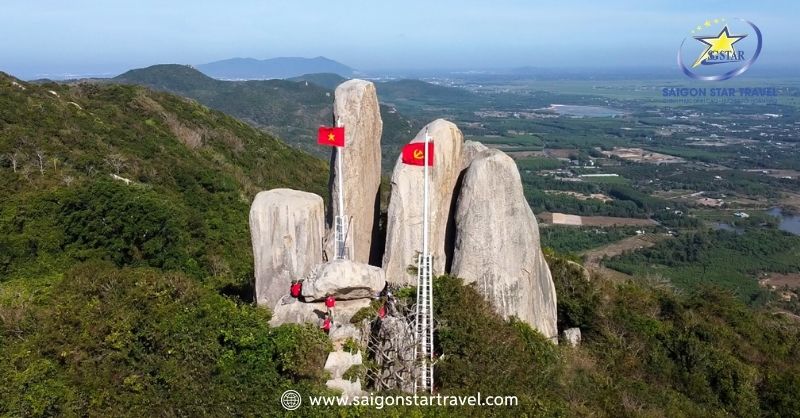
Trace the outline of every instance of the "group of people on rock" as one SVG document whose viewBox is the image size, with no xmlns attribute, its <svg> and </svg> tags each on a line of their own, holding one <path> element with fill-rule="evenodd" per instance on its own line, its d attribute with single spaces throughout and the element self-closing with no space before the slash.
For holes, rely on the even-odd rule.
<svg viewBox="0 0 800 418">
<path fill-rule="evenodd" d="M 383 303 L 377 312 L 377 316 L 382 319 L 387 315 L 392 316 L 397 316 L 396 300 L 387 284 L 382 291 L 374 297 L 383 301 Z M 328 293 L 324 301 L 326 308 L 326 312 L 325 316 L 322 320 L 321 328 L 326 334 L 329 333 L 333 325 L 334 309 L 336 304 L 336 300 L 333 294 Z M 302 280 L 292 280 L 290 287 L 289 295 L 293 298 L 299 300 L 302 293 Z"/>
<path fill-rule="evenodd" d="M 326 313 L 323 319 L 321 327 L 324 332 L 329 333 L 333 323 L 333 314 L 336 303 L 335 297 L 329 293 L 326 297 L 324 302 L 326 307 Z M 302 280 L 292 280 L 290 287 L 289 295 L 298 301 L 302 293 Z"/>
</svg>

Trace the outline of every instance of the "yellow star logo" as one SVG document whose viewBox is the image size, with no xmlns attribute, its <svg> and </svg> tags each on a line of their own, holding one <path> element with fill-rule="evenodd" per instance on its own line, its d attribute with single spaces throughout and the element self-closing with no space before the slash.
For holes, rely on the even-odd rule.
<svg viewBox="0 0 800 418">
<path fill-rule="evenodd" d="M 335 141 L 335 137 L 334 133 L 330 132 L 328 135 L 328 141 L 333 142 Z"/>
<path fill-rule="evenodd" d="M 719 53 L 735 55 L 736 52 L 733 45 L 748 35 L 730 35 L 729 31 L 726 25 L 717 36 L 698 36 L 694 38 L 706 45 L 706 48 L 700 55 L 691 68 L 697 67 L 709 59 L 711 53 Z"/>
</svg>

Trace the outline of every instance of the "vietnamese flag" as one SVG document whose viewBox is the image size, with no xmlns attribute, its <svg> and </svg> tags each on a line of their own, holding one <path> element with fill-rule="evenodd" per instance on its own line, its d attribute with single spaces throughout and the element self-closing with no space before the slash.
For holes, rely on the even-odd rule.
<svg viewBox="0 0 800 418">
<path fill-rule="evenodd" d="M 345 138 L 344 127 L 331 127 L 321 126 L 318 131 L 318 144 L 323 145 L 329 146 L 344 147 L 345 143 Z"/>
<path fill-rule="evenodd" d="M 402 152 L 402 159 L 403 163 L 410 165 L 424 166 L 425 163 L 424 142 L 419 142 L 415 143 L 411 143 L 403 147 Z M 434 156 L 434 147 L 432 142 L 428 142 L 428 151 L 427 160 L 429 166 L 433 166 Z"/>
</svg>

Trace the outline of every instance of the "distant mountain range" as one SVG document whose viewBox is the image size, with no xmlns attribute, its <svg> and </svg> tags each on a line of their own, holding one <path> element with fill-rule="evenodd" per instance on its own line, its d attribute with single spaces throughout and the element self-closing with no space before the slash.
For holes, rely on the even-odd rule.
<svg viewBox="0 0 800 418">
<path fill-rule="evenodd" d="M 329 150 L 317 146 L 315 139 L 318 126 L 332 123 L 333 89 L 347 79 L 336 74 L 309 74 L 287 80 L 268 80 L 226 81 L 214 79 L 187 65 L 167 64 L 132 70 L 110 80 L 114 83 L 141 85 L 191 98 L 213 109 L 221 111 L 276 135 L 289 144 L 321 157 L 329 156 Z M 392 106 L 381 105 L 381 114 L 384 124 L 382 141 L 385 169 L 391 170 L 399 152 L 399 146 L 412 138 L 424 123 L 404 116 Z"/>
<path fill-rule="evenodd" d="M 195 66 L 198 70 L 211 77 L 224 80 L 254 80 L 281 79 L 301 76 L 305 74 L 320 73 L 330 73 L 345 77 L 352 77 L 355 73 L 354 69 L 336 61 L 321 56 L 314 58 L 290 57 L 283 57 L 260 60 L 252 58 L 233 58 Z"/>
</svg>

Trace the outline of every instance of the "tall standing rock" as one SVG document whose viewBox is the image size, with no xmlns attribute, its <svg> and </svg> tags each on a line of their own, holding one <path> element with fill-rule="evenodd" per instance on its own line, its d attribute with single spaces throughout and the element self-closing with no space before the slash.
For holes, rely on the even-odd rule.
<svg viewBox="0 0 800 418">
<path fill-rule="evenodd" d="M 255 291 L 257 304 L 273 308 L 282 296 L 287 294 L 292 279 L 302 278 L 311 272 L 313 267 L 322 262 L 324 223 L 324 203 L 320 196 L 310 193 L 288 189 L 274 189 L 258 193 L 251 207 L 249 217 L 255 265 Z"/>
<path fill-rule="evenodd" d="M 406 165 L 398 158 L 391 180 L 392 185 L 387 220 L 387 235 L 383 264 L 388 282 L 404 285 L 416 283 L 416 277 L 407 271 L 409 265 L 416 266 L 418 255 L 422 249 L 423 179 L 423 167 Z M 454 194 L 463 162 L 462 148 L 464 142 L 462 133 L 455 124 L 439 118 L 424 127 L 411 142 L 423 142 L 426 127 L 434 145 L 434 163 L 430 171 L 430 246 L 433 257 L 433 274 L 443 274 L 452 250 L 452 239 L 448 239 L 453 230 Z"/>
<path fill-rule="evenodd" d="M 382 127 L 379 104 L 374 84 L 363 80 L 353 79 L 340 84 L 335 91 L 334 117 L 345 129 L 345 147 L 332 150 L 329 188 L 331 197 L 326 245 L 325 249 L 328 260 L 334 259 L 334 237 L 333 224 L 335 217 L 341 214 L 338 197 L 339 189 L 339 176 L 342 176 L 344 188 L 344 211 L 351 222 L 346 244 L 350 255 L 349 259 L 357 262 L 378 264 L 380 255 L 376 254 L 378 237 L 379 190 L 381 179 L 381 149 L 380 142 Z M 343 174 L 338 171 L 337 159 L 343 156 Z"/>
<path fill-rule="evenodd" d="M 538 330 L 548 338 L 557 338 L 556 315 L 556 296 L 554 284 L 540 246 L 540 237 L 536 219 L 524 196 L 520 175 L 514 161 L 501 151 L 490 149 L 481 152 L 475 156 L 465 173 L 457 205 L 455 249 L 451 271 L 453 275 L 463 278 L 466 283 L 476 283 L 478 289 L 494 307 L 496 311 L 505 317 L 516 316 Z"/>
</svg>

